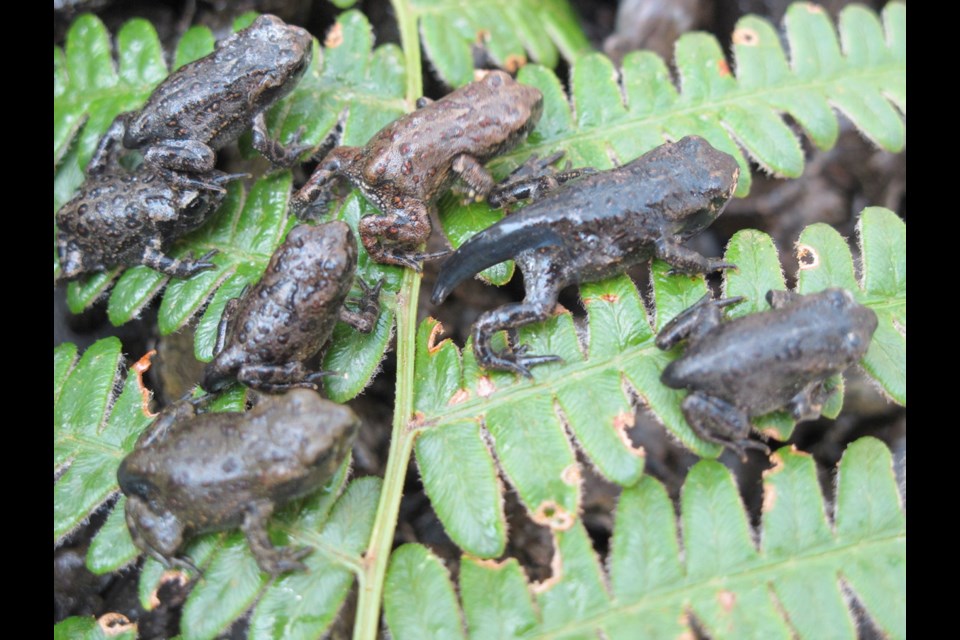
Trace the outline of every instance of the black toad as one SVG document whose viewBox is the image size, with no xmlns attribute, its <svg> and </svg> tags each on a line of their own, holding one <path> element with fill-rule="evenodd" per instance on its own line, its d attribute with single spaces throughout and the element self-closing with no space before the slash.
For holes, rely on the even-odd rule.
<svg viewBox="0 0 960 640">
<path fill-rule="evenodd" d="M 603 280 L 656 257 L 668 262 L 677 272 L 702 273 L 734 267 L 718 259 L 705 257 L 679 244 L 705 228 L 719 216 L 736 187 L 739 169 L 735 159 L 696 136 L 688 136 L 677 142 L 664 144 L 619 168 L 588 175 L 548 193 L 539 200 L 482 231 L 461 246 L 443 266 L 433 292 L 433 303 L 441 303 L 460 282 L 495 264 L 514 257 L 523 274 L 526 294 L 523 302 L 510 304 L 482 315 L 472 327 L 474 351 L 482 367 L 512 371 L 530 377 L 529 366 L 560 359 L 555 355 L 528 355 L 523 348 L 497 354 L 491 346 L 491 339 L 498 330 L 511 329 L 547 319 L 556 305 L 560 290 L 571 284 Z"/>
</svg>

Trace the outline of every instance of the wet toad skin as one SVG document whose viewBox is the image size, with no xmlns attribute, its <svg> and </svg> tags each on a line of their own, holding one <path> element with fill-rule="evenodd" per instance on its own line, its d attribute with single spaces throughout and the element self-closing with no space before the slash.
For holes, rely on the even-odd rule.
<svg viewBox="0 0 960 640">
<path fill-rule="evenodd" d="M 294 227 L 272 257 L 261 280 L 241 298 L 229 301 L 221 321 L 214 360 L 207 366 L 202 385 L 208 392 L 220 391 L 235 379 L 249 386 L 273 393 L 294 387 L 317 388 L 317 382 L 326 372 L 308 373 L 304 363 L 317 354 L 329 339 L 338 319 L 365 333 L 372 331 L 378 317 L 380 285 L 370 287 L 358 280 L 365 293 L 359 303 L 359 311 L 349 310 L 344 304 L 354 282 L 358 253 L 355 238 L 348 225 L 341 221 L 334 221 L 315 226 L 304 224 Z"/>
<path fill-rule="evenodd" d="M 253 410 L 243 413 L 208 413 L 196 415 L 189 400 L 171 406 L 144 435 L 118 468 L 118 482 L 126 497 L 126 521 L 135 545 L 164 564 L 176 561 L 186 542 L 202 533 L 241 527 L 261 570 L 274 575 L 288 571 L 306 569 L 301 560 L 311 548 L 274 548 L 267 535 L 267 524 L 275 508 L 324 487 L 350 452 L 360 421 L 350 408 L 321 398 L 314 390 L 296 389 L 280 396 L 261 396 Z"/>
<path fill-rule="evenodd" d="M 222 185 L 239 177 L 214 170 L 206 173 L 205 186 L 184 186 L 168 182 L 163 175 L 144 165 L 132 173 L 119 164 L 119 146 L 115 134 L 123 125 L 115 122 L 87 166 L 87 177 L 74 197 L 60 208 L 56 215 L 57 229 L 56 243 L 61 267 L 60 280 L 69 281 L 88 273 L 108 270 L 117 266 L 136 266 L 142 264 L 174 277 L 184 278 L 215 266 L 206 260 L 213 252 L 196 260 L 169 256 L 167 250 L 176 239 L 201 226 L 215 212 L 225 195 Z"/>
<path fill-rule="evenodd" d="M 829 377 L 842 372 L 860 361 L 867 351 L 878 322 L 874 311 L 856 302 L 845 289 L 834 288 L 803 296 L 789 291 L 771 290 L 765 296 L 772 309 L 723 322 L 720 309 L 741 299 L 712 300 L 707 296 L 669 322 L 657 337 L 657 346 L 667 350 L 685 338 L 688 342 L 684 354 L 665 368 L 660 379 L 669 387 L 691 391 L 681 404 L 684 415 L 697 434 L 708 440 L 729 446 L 744 457 L 746 448 L 768 449 L 761 443 L 750 439 L 750 419 L 780 409 L 787 409 L 796 421 L 817 418 L 830 395 L 824 384 Z"/>
<path fill-rule="evenodd" d="M 158 170 L 170 172 L 168 178 L 191 181 L 194 186 L 214 167 L 216 150 L 235 140 L 247 129 L 253 127 L 253 146 L 275 164 L 290 167 L 307 147 L 294 144 L 288 149 L 267 137 L 265 112 L 294 89 L 312 60 L 312 38 L 306 30 L 286 23 L 273 15 L 261 15 L 249 26 L 219 43 L 214 52 L 178 69 L 159 84 L 141 110 L 118 117 L 125 125 L 122 136 L 125 148 L 142 150 L 146 163 Z M 200 175 L 187 177 L 183 172 Z"/>
<path fill-rule="evenodd" d="M 701 137 L 689 136 L 677 142 L 664 144 L 621 167 L 588 175 L 547 193 L 539 200 L 482 231 L 463 244 L 443 266 L 433 292 L 432 301 L 440 304 L 461 281 L 512 257 L 524 275 L 525 297 L 522 303 L 509 304 L 480 316 L 472 328 L 473 343 L 478 362 L 485 368 L 512 371 L 530 377 L 529 366 L 559 360 L 555 355 L 529 355 L 522 349 L 497 353 L 490 344 L 494 333 L 546 320 L 556 305 L 559 292 L 568 285 L 605 279 L 656 257 L 668 262 L 676 272 L 703 273 L 734 267 L 716 258 L 706 258 L 681 243 L 706 227 L 719 216 L 736 187 L 739 171 L 735 158 L 716 149 Z"/>
<path fill-rule="evenodd" d="M 294 88 L 312 59 L 312 37 L 304 29 L 288 25 L 275 16 L 263 15 L 247 28 L 222 41 L 213 53 L 176 70 L 156 87 L 141 110 L 119 115 L 104 135 L 87 168 L 87 178 L 76 195 L 57 212 L 57 243 L 62 269 L 60 278 L 68 281 L 90 272 L 106 270 L 119 265 L 133 266 L 144 264 L 175 277 L 186 277 L 215 266 L 206 260 L 212 253 L 198 260 L 178 260 L 165 254 L 168 243 L 203 224 L 219 205 L 225 195 L 224 184 L 235 177 L 215 170 L 215 150 L 234 140 L 252 125 L 254 146 L 276 164 L 289 167 L 306 148 L 295 144 L 288 149 L 267 137 L 264 112 Z M 118 161 L 123 147 L 142 150 L 145 163 L 137 170 L 129 173 Z"/>
<path fill-rule="evenodd" d="M 465 184 L 466 195 L 479 200 L 488 195 L 496 183 L 482 164 L 515 146 L 534 128 L 542 113 L 542 94 L 538 89 L 520 84 L 503 71 L 490 71 L 484 78 L 458 89 L 436 101 L 420 100 L 417 110 L 394 121 L 382 129 L 363 147 L 336 147 L 325 157 L 307 183 L 293 198 L 292 207 L 303 216 L 307 206 L 325 196 L 340 178 L 348 179 L 383 213 L 362 218 L 359 229 L 361 240 L 370 256 L 378 262 L 420 268 L 420 261 L 438 256 L 417 252 L 431 233 L 430 214 L 438 197 L 458 178 Z"/>
</svg>

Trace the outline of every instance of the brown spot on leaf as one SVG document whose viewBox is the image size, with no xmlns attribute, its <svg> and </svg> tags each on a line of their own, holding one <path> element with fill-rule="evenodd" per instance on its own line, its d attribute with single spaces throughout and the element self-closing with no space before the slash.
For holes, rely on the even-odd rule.
<svg viewBox="0 0 960 640">
<path fill-rule="evenodd" d="M 456 391 L 451 397 L 448 402 L 448 406 L 459 404 L 466 401 L 470 398 L 470 391 L 466 389 L 461 388 Z"/>
<path fill-rule="evenodd" d="M 132 365 L 131 369 L 137 375 L 137 384 L 141 394 L 141 410 L 144 416 L 148 418 L 155 418 L 158 414 L 150 411 L 149 406 L 152 396 L 152 392 L 144 386 L 143 379 L 143 373 L 149 370 L 151 363 L 151 358 L 157 354 L 156 350 L 150 350 L 136 362 Z"/>
<path fill-rule="evenodd" d="M 807 3 L 805 6 L 809 13 L 816 14 L 821 14 L 824 12 L 823 8 L 819 5 L 811 3 Z"/>
<path fill-rule="evenodd" d="M 101 630 L 106 636 L 110 637 L 137 630 L 137 626 L 121 613 L 115 612 L 107 612 L 96 620 Z"/>
<path fill-rule="evenodd" d="M 566 484 L 570 486 L 578 486 L 582 479 L 581 473 L 578 464 L 575 462 L 566 467 L 561 474 L 561 480 Z"/>
<path fill-rule="evenodd" d="M 548 527 L 552 530 L 559 530 L 561 531 L 569 529 L 575 521 L 575 516 L 567 511 L 553 500 L 544 500 L 537 508 L 531 516 L 531 519 L 538 524 L 544 525 Z"/>
<path fill-rule="evenodd" d="M 496 388 L 493 382 L 489 376 L 481 376 L 477 382 L 477 392 L 480 397 L 488 397 L 496 391 Z"/>
<path fill-rule="evenodd" d="M 516 73 L 519 69 L 527 64 L 527 58 L 523 55 L 509 54 L 504 61 L 504 67 L 506 71 L 512 74 Z"/>
<path fill-rule="evenodd" d="M 759 431 L 768 438 L 780 440 L 781 436 L 780 432 L 776 429 L 772 427 L 768 427 Z"/>
<path fill-rule="evenodd" d="M 750 28 L 738 28 L 733 32 L 732 37 L 733 43 L 748 46 L 756 46 L 759 42 L 759 37 L 756 31 Z"/>
<path fill-rule="evenodd" d="M 801 244 L 797 244 L 796 249 L 796 255 L 799 265 L 799 270 L 808 270 L 813 269 L 819 266 L 819 256 L 816 250 L 808 245 Z"/>
<path fill-rule="evenodd" d="M 731 71 L 728 64 L 725 59 L 721 59 L 717 61 L 717 66 L 720 76 L 725 77 L 731 75 Z"/>
<path fill-rule="evenodd" d="M 762 472 L 762 476 L 766 478 L 783 470 L 784 466 L 784 462 L 782 457 L 779 452 L 775 452 L 768 457 L 772 465 L 772 466 Z M 795 451 L 795 447 L 791 445 L 791 449 Z"/>
<path fill-rule="evenodd" d="M 618 295 L 611 293 L 605 293 L 600 296 L 600 299 L 608 303 L 613 304 L 619 302 L 620 299 Z"/>
<path fill-rule="evenodd" d="M 771 483 L 764 483 L 764 490 L 762 502 L 762 513 L 769 513 L 774 507 L 777 500 L 777 493 L 776 486 Z"/>
<path fill-rule="evenodd" d="M 339 23 L 335 23 L 328 32 L 324 41 L 324 46 L 328 48 L 335 48 L 341 45 L 344 39 L 342 25 Z"/>
<path fill-rule="evenodd" d="M 730 591 L 722 590 L 717 593 L 717 600 L 721 607 L 728 613 L 732 610 L 736 603 L 736 594 Z"/>
<path fill-rule="evenodd" d="M 543 593 L 550 590 L 554 586 L 563 578 L 563 566 L 561 557 L 555 541 L 554 542 L 554 553 L 550 564 L 552 576 L 540 582 L 535 582 L 531 584 L 531 591 L 535 594 Z"/>
<path fill-rule="evenodd" d="M 510 558 L 505 558 L 502 562 L 494 559 L 490 559 L 476 558 L 471 557 L 472 561 L 476 564 L 480 566 L 492 569 L 498 570 L 504 566 Z"/>
<path fill-rule="evenodd" d="M 553 311 L 553 315 L 556 316 L 567 314 L 568 316 L 571 312 L 561 304 L 557 303 Z"/>
<path fill-rule="evenodd" d="M 424 413 L 420 411 L 415 411 L 412 417 L 407 426 L 408 429 L 411 430 L 416 429 L 422 426 L 426 423 L 426 417 Z"/>
<path fill-rule="evenodd" d="M 627 449 L 639 457 L 645 457 L 645 451 L 643 447 L 635 447 L 627 431 L 635 425 L 635 414 L 631 411 L 620 411 L 614 418 L 613 425 L 619 437 Z"/>
<path fill-rule="evenodd" d="M 476 33 L 475 43 L 482 45 L 490 40 L 491 35 L 489 31 L 485 29 L 479 29 Z"/>
<path fill-rule="evenodd" d="M 428 339 L 427 348 L 429 353 L 432 354 L 436 352 L 441 346 L 436 342 L 437 337 L 443 333 L 443 324 L 437 321 L 431 329 Z"/>
</svg>

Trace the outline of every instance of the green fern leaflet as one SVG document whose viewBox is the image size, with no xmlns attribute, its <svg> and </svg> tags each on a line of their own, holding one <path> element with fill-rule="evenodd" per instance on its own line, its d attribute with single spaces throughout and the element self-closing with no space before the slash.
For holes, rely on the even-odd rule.
<svg viewBox="0 0 960 640">
<path fill-rule="evenodd" d="M 890 451 L 876 439 L 864 438 L 848 446 L 838 471 L 836 504 L 825 506 L 811 456 L 783 448 L 774 455 L 775 467 L 765 474 L 763 510 L 759 545 L 755 542 L 732 475 L 716 461 L 702 461 L 691 469 L 682 492 L 679 524 L 665 489 L 649 475 L 620 495 L 606 574 L 581 523 L 554 534 L 553 576 L 541 583 L 529 584 L 515 559 L 494 562 L 463 556 L 460 567 L 459 602 L 443 564 L 423 546 L 408 544 L 394 552 L 386 581 L 385 614 L 392 636 L 400 640 L 433 636 L 444 629 L 450 638 L 537 638 L 606 637 L 611 639 L 684 637 L 693 634 L 692 622 L 712 638 L 856 638 L 856 626 L 848 605 L 848 590 L 854 593 L 874 625 L 888 637 L 906 637 L 906 519 L 901 497 L 894 480 Z"/>
</svg>

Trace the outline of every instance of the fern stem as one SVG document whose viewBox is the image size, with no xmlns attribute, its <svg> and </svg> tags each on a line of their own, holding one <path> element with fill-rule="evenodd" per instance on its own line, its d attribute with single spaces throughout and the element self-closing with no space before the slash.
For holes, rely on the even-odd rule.
<svg viewBox="0 0 960 640">
<path fill-rule="evenodd" d="M 364 570 L 359 579 L 359 592 L 353 639 L 358 640 L 375 640 L 379 629 L 380 611 L 385 576 L 395 532 L 403 489 L 416 432 L 407 428 L 413 413 L 413 404 L 416 320 L 421 274 L 407 268 L 397 300 L 397 332 L 396 339 L 397 359 L 395 407 L 390 446 L 384 480 L 370 541 L 364 556 Z M 420 47 L 414 14 L 405 0 L 390 0 L 398 22 L 406 70 L 406 99 L 411 106 L 422 94 Z"/>
</svg>

